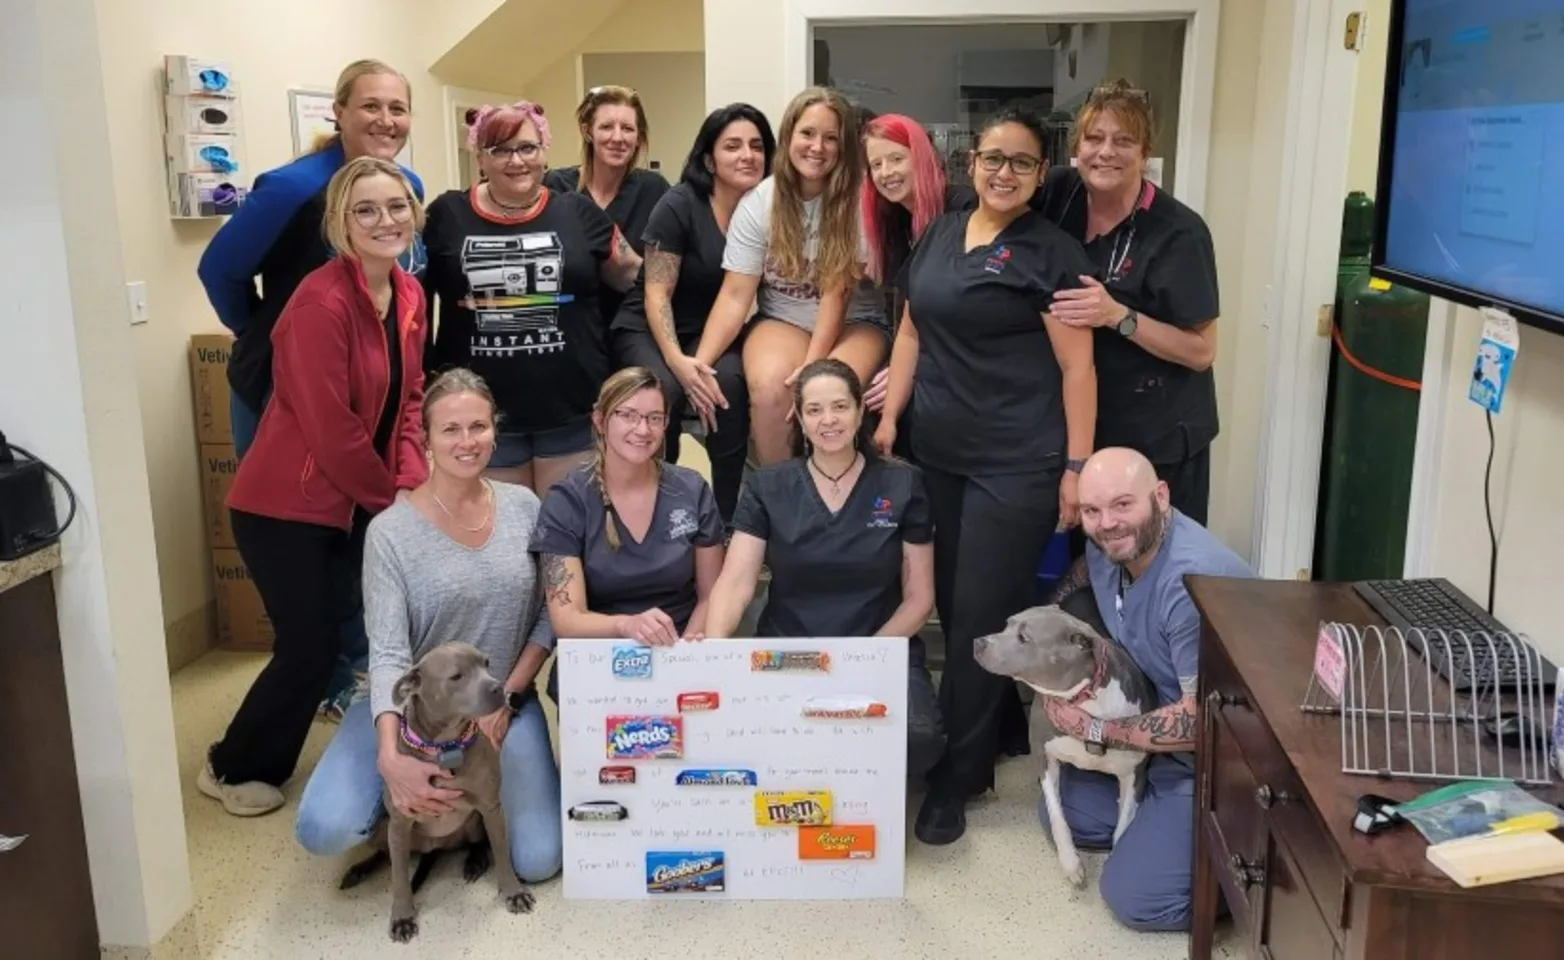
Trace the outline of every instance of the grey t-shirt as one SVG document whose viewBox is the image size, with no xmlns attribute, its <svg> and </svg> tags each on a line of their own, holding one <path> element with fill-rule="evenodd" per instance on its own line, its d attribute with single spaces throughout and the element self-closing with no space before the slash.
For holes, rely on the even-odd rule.
<svg viewBox="0 0 1564 960">
<path fill-rule="evenodd" d="M 638 613 L 654 607 L 664 611 L 682 632 L 696 605 L 695 560 L 697 548 L 721 545 L 725 531 L 710 488 L 698 472 L 673 464 L 664 464 L 650 527 L 642 541 L 636 541 L 616 514 L 611 519 L 589 467 L 575 469 L 546 494 L 530 548 L 536 553 L 575 557 L 583 563 L 587 607 L 597 613 L 616 615 Z M 620 546 L 616 551 L 607 542 L 606 523 L 616 523 Z"/>
<path fill-rule="evenodd" d="M 1185 588 L 1183 577 L 1187 574 L 1250 578 L 1255 576 L 1249 565 L 1203 526 L 1174 509 L 1170 527 L 1156 556 L 1140 579 L 1131 582 L 1121 581 L 1121 567 L 1109 560 L 1094 543 L 1087 542 L 1087 556 L 1092 588 L 1099 612 L 1112 635 L 1147 676 L 1156 690 L 1159 708 L 1176 702 L 1194 691 L 1198 676 L 1201 618 Z M 1149 768 L 1149 776 L 1193 777 L 1193 755 L 1182 754 L 1158 754 Z"/>
<path fill-rule="evenodd" d="M 819 197 L 804 202 L 805 255 L 812 276 L 801 279 L 782 278 L 769 254 L 771 212 L 775 195 L 775 178 L 767 177 L 741 199 L 730 221 L 723 261 L 723 270 L 762 278 L 757 297 L 758 316 L 782 320 L 812 333 L 822 293 L 814 281 L 814 266 L 819 240 L 821 201 Z M 846 321 L 870 322 L 887 327 L 884 298 L 868 280 L 859 280 L 847 307 Z M 867 262 L 867 241 L 859 228 L 859 263 Z"/>
<path fill-rule="evenodd" d="M 519 485 L 494 482 L 495 516 L 491 537 L 483 547 L 469 548 L 451 539 L 408 502 L 400 499 L 370 522 L 366 535 L 363 577 L 365 619 L 369 642 L 369 683 L 372 715 L 401 711 L 391 700 L 396 681 L 423 655 L 446 641 L 471 643 L 489 656 L 491 673 L 501 682 L 510 674 L 526 642 L 551 650 L 554 642 L 535 561 L 528 549 L 540 506 L 535 493 Z"/>
</svg>

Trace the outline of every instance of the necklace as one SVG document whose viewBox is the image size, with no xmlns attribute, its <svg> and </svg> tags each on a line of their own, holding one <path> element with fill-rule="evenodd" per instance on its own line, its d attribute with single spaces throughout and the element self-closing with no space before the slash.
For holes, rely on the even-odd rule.
<svg viewBox="0 0 1564 960">
<path fill-rule="evenodd" d="M 492 517 L 493 495 L 493 489 L 488 480 L 483 480 L 483 484 L 486 492 L 486 502 L 484 518 L 477 527 L 468 527 L 443 503 L 431 486 L 430 493 L 435 502 L 446 515 L 461 529 L 467 532 L 474 533 L 480 532 L 487 527 Z"/>
<path fill-rule="evenodd" d="M 523 212 L 532 208 L 537 204 L 541 196 L 541 189 L 529 200 L 518 205 L 506 204 L 495 195 L 491 185 L 486 185 L 486 193 L 490 202 L 498 208 L 509 213 Z"/>
<path fill-rule="evenodd" d="M 856 465 L 858 461 L 858 455 L 855 450 L 853 459 L 842 472 L 833 477 L 822 468 L 811 455 L 809 461 L 811 465 L 822 477 L 830 482 L 832 495 L 840 493 L 839 483 Z"/>
</svg>

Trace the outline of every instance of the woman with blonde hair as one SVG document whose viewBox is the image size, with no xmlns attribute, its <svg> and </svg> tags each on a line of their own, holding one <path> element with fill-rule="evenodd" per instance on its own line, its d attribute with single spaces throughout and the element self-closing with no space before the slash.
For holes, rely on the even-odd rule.
<svg viewBox="0 0 1564 960">
<path fill-rule="evenodd" d="M 422 288 L 398 263 L 423 222 L 423 211 L 410 181 L 393 161 L 367 156 L 353 160 L 333 176 L 327 189 L 324 233 L 337 256 L 305 277 L 279 317 L 273 336 L 276 385 L 249 454 L 241 462 L 227 501 L 236 542 L 276 631 L 272 657 L 251 686 L 221 741 L 213 746 L 198 779 L 199 788 L 237 816 L 261 815 L 283 805 L 280 786 L 292 775 L 317 705 L 326 691 L 341 643 L 340 627 L 357 595 L 364 535 L 370 519 L 391 505 L 400 491 L 418 487 L 427 475 L 420 418 L 426 327 Z"/>
<path fill-rule="evenodd" d="M 575 471 L 546 494 L 531 548 L 541 559 L 551 621 L 561 637 L 619 637 L 657 646 L 700 637 L 705 627 L 707 599 L 722 565 L 724 529 L 711 489 L 697 472 L 661 459 L 668 415 L 662 383 L 647 368 L 629 367 L 614 374 L 603 386 L 591 417 L 596 451 L 591 463 Z"/>
<path fill-rule="evenodd" d="M 543 183 L 551 137 L 549 124 L 538 104 L 524 101 L 479 109 L 468 130 L 484 179 L 467 190 L 450 190 L 432 202 L 425 239 L 430 262 L 423 279 L 428 303 L 440 302 L 438 333 L 425 364 L 431 372 L 458 365 L 484 376 L 499 405 L 497 445 L 488 463 L 491 478 L 529 486 L 541 493 L 591 456 L 591 411 L 600 386 L 613 370 L 602 298 L 631 288 L 641 263 L 611 219 L 584 194 L 554 191 Z"/>
<path fill-rule="evenodd" d="M 1070 139 L 1075 166 L 1062 164 L 1048 173 L 1042 189 L 1044 214 L 1083 245 L 1098 277 L 1083 277 L 1080 288 L 1058 291 L 1051 312 L 1062 323 L 1092 330 L 1099 391 L 1096 436 L 1097 447 L 1122 446 L 1142 452 L 1169 486 L 1173 507 L 1204 525 L 1209 505 L 1210 447 L 1220 429 L 1213 372 L 1220 301 L 1213 240 L 1201 216 L 1145 178 L 1155 133 L 1147 94 L 1120 80 L 1095 89 L 1080 110 Z"/>
<path fill-rule="evenodd" d="M 643 168 L 650 142 L 650 132 L 645 110 L 638 92 L 625 86 L 608 85 L 591 88 L 578 106 L 575 119 L 583 141 L 581 165 L 555 168 L 545 176 L 545 184 L 556 193 L 578 192 L 587 196 L 612 219 L 633 250 L 638 264 L 644 253 L 644 235 L 654 208 L 671 186 L 659 172 Z M 601 301 L 605 317 L 611 322 L 618 311 L 623 298 L 616 292 Z"/>
<path fill-rule="evenodd" d="M 450 789 L 447 774 L 434 761 L 398 749 L 403 732 L 402 706 L 394 697 L 396 682 L 426 654 L 444 643 L 459 641 L 479 647 L 505 691 L 505 705 L 480 721 L 468 737 L 486 736 L 500 754 L 500 801 L 508 823 L 512 865 L 522 881 L 538 883 L 558 872 L 561 863 L 560 780 L 534 678 L 554 645 L 537 566 L 527 548 L 538 517 L 539 499 L 525 487 L 488 481 L 483 474 L 496 439 L 494 397 L 479 376 L 458 367 L 434 379 L 424 399 L 421 413 L 430 467 L 428 479 L 369 524 L 363 571 L 371 648 L 369 696 L 352 704 L 305 787 L 299 805 L 295 834 L 306 851 L 335 856 L 369 839 L 384 811 L 385 795 L 404 815 L 442 814 L 461 793 Z M 468 855 L 485 859 L 488 845 L 481 845 Z"/>
<path fill-rule="evenodd" d="M 864 162 L 855 113 L 838 92 L 822 88 L 808 88 L 793 99 L 782 117 L 773 174 L 749 192 L 737 206 L 727 233 L 723 284 L 696 352 L 697 361 L 710 368 L 742 334 L 744 367 L 750 398 L 752 433 L 757 456 L 763 465 L 788 459 L 793 379 L 804 364 L 830 356 L 842 360 L 866 383 L 888 353 L 889 339 L 883 299 L 864 275 L 865 251 L 858 213 Z M 758 296 L 758 312 L 750 316 Z"/>
</svg>

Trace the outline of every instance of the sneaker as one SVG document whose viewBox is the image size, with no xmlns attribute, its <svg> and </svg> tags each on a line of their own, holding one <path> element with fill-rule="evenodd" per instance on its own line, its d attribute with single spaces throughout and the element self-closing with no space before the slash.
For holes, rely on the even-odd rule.
<svg viewBox="0 0 1564 960">
<path fill-rule="evenodd" d="M 285 799 L 281 791 L 274 786 L 260 782 L 226 784 L 216 778 L 208 762 L 199 773 L 197 783 L 198 789 L 207 796 L 219 801 L 227 812 L 234 816 L 249 817 L 264 815 L 284 806 Z"/>
<path fill-rule="evenodd" d="M 914 833 L 918 840 L 926 845 L 937 846 L 953 843 L 964 834 L 966 827 L 965 805 L 967 797 L 930 791 L 925 797 L 916 819 Z"/>
</svg>

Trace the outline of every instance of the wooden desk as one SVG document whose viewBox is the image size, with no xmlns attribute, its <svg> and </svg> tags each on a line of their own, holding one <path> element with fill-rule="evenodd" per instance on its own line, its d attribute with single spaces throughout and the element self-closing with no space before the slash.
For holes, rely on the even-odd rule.
<svg viewBox="0 0 1564 960">
<path fill-rule="evenodd" d="M 1336 717 L 1303 714 L 1299 709 L 1311 675 L 1315 637 L 1322 619 L 1368 625 L 1381 622 L 1347 585 L 1188 577 L 1189 592 L 1203 618 L 1197 784 L 1192 960 L 1209 960 L 1220 892 L 1255 956 L 1269 960 L 1554 960 L 1564 955 L 1564 876 L 1463 890 L 1425 860 L 1426 843 L 1411 825 L 1370 838 L 1351 830 L 1357 797 L 1374 792 L 1403 801 L 1428 790 L 1432 784 L 1344 775 L 1341 771 L 1340 722 Z M 1546 798 L 1558 802 L 1564 790 L 1554 789 Z"/>
<path fill-rule="evenodd" d="M 8 739 L 0 759 L 0 835 L 27 838 L 12 850 L 0 852 L 0 956 L 57 960 L 98 958 L 100 950 L 68 706 L 52 571 L 60 560 L 57 546 L 0 567 L 0 728 Z"/>
</svg>

